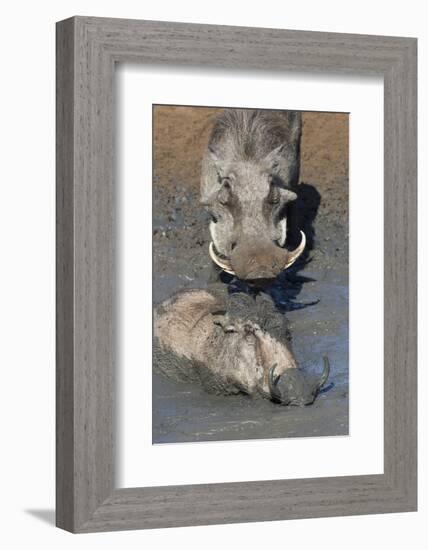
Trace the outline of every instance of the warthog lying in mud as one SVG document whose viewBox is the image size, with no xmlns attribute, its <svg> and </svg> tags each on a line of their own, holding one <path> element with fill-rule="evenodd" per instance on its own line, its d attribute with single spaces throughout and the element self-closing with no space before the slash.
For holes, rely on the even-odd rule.
<svg viewBox="0 0 428 550">
<path fill-rule="evenodd" d="M 201 182 L 201 202 L 211 215 L 210 231 L 212 240 L 209 249 L 210 255 L 215 264 L 228 273 L 234 275 L 239 279 L 259 283 L 267 279 L 273 279 L 283 270 L 291 266 L 303 252 L 306 242 L 305 234 L 300 231 L 301 241 L 298 247 L 291 251 L 285 248 L 287 236 L 287 220 L 292 209 L 292 203 L 297 197 L 300 162 L 301 116 L 299 112 L 243 109 L 225 109 L 215 122 L 202 163 Z"/>
<path fill-rule="evenodd" d="M 265 302 L 252 308 L 248 306 L 252 298 L 246 295 L 240 312 L 238 301 L 243 298 L 231 296 L 232 305 L 226 304 L 213 293 L 205 290 L 189 290 L 180 293 L 162 303 L 155 312 L 154 329 L 155 340 L 154 351 L 155 369 L 176 380 L 197 382 L 210 392 L 224 395 L 242 392 L 251 396 L 262 396 L 284 405 L 307 405 L 312 403 L 329 376 L 329 363 L 325 357 L 323 374 L 315 380 L 308 379 L 299 368 L 293 355 L 287 344 L 281 315 L 272 310 L 267 298 L 260 298 Z"/>
</svg>

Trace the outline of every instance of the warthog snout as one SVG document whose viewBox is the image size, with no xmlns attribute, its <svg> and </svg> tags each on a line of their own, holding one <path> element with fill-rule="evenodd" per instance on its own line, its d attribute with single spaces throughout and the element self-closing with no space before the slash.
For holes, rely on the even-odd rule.
<svg viewBox="0 0 428 550">
<path fill-rule="evenodd" d="M 292 251 L 280 247 L 275 243 L 266 239 L 244 239 L 234 247 L 229 259 L 222 256 L 217 252 L 212 242 L 209 250 L 212 260 L 225 271 L 243 280 L 252 280 L 271 279 L 276 277 L 280 272 L 289 267 L 295 262 L 302 253 L 306 244 L 306 239 L 305 235 L 301 230 L 301 241 L 298 247 Z"/>
<path fill-rule="evenodd" d="M 236 246 L 233 251 L 230 257 L 230 262 L 232 270 L 238 278 L 247 280 L 268 279 L 274 278 L 283 270 L 290 265 L 290 263 L 296 254 L 292 255 L 288 250 L 281 248 L 272 242 L 264 239 L 259 239 L 255 240 L 246 240 Z"/>
<path fill-rule="evenodd" d="M 323 371 L 320 377 L 316 381 L 311 381 L 307 379 L 300 369 L 288 369 L 279 375 L 275 374 L 276 364 L 270 369 L 268 381 L 271 399 L 276 403 L 287 406 L 288 405 L 303 406 L 312 404 L 320 391 L 327 381 L 330 373 L 330 366 L 328 358 L 323 357 L 324 366 Z"/>
</svg>

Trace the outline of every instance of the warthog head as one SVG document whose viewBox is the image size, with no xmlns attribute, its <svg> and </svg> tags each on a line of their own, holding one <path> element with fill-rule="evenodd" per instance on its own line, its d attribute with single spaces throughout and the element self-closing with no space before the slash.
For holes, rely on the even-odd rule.
<svg viewBox="0 0 428 550">
<path fill-rule="evenodd" d="M 286 345 L 273 338 L 256 324 L 248 321 L 239 321 L 229 322 L 228 315 L 218 318 L 214 322 L 222 326 L 225 336 L 222 349 L 227 350 L 228 358 L 233 357 L 233 372 L 247 373 L 242 378 L 253 378 L 253 383 L 259 393 L 276 403 L 287 406 L 302 406 L 312 404 L 329 377 L 330 367 L 328 358 L 324 356 L 324 368 L 320 377 L 312 378 L 303 373 L 297 364 L 293 355 Z M 275 365 L 269 368 L 273 360 Z"/>
<path fill-rule="evenodd" d="M 305 235 L 301 231 L 301 244 L 293 251 L 285 249 L 287 233 L 287 213 L 290 203 L 298 197 L 293 190 L 298 183 L 300 159 L 301 118 L 299 112 L 283 111 L 264 111 L 245 109 L 227 109 L 216 121 L 202 165 L 201 200 L 211 215 L 210 231 L 212 240 L 209 249 L 212 260 L 225 271 L 243 280 L 261 280 L 275 278 L 280 272 L 293 264 L 303 251 L 306 243 Z"/>
<path fill-rule="evenodd" d="M 269 387 L 270 395 L 273 401 L 283 405 L 295 405 L 300 406 L 309 405 L 313 403 L 321 389 L 328 380 L 330 369 L 328 358 L 324 356 L 324 369 L 319 379 L 312 381 L 308 380 L 299 369 L 290 369 L 286 370 L 279 375 L 275 375 L 276 365 L 271 368 L 269 372 Z"/>
</svg>

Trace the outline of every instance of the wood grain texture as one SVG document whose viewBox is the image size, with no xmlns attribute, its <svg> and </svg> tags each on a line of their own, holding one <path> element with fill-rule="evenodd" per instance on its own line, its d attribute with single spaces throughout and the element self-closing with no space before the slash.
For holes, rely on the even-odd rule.
<svg viewBox="0 0 428 550">
<path fill-rule="evenodd" d="M 72 532 L 83 532 L 359 514 L 416 511 L 417 478 L 416 419 L 416 39 L 143 21 L 76 17 L 57 24 L 57 525 Z M 115 245 L 115 207 L 113 107 L 114 63 L 119 61 L 152 64 L 202 66 L 224 70 L 336 72 L 342 74 L 376 74 L 384 77 L 385 103 L 385 319 L 385 378 L 384 475 L 376 475 L 185 486 L 120 489 L 114 487 Z"/>
<path fill-rule="evenodd" d="M 73 179 L 74 139 L 74 110 L 72 101 L 74 85 L 74 25 L 70 24 L 63 27 L 57 34 L 56 52 L 58 68 L 56 78 L 57 107 L 56 114 L 56 290 L 56 470 L 56 515 L 57 525 L 69 530 L 73 528 L 74 492 L 73 482 L 74 462 L 73 452 L 74 446 L 73 428 L 74 406 L 74 385 L 73 381 L 74 365 L 73 337 L 74 331 L 73 298 L 74 292 L 73 269 L 74 261 L 73 228 L 74 221 L 73 210 L 74 192 Z"/>
</svg>

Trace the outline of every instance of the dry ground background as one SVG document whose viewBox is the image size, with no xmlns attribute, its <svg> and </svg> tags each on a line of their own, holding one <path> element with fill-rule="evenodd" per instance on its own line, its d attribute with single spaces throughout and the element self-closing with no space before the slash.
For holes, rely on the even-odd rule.
<svg viewBox="0 0 428 550">
<path fill-rule="evenodd" d="M 313 243 L 309 263 L 297 266 L 271 292 L 289 320 L 293 338 L 293 349 L 302 367 L 309 372 L 320 371 L 321 355 L 327 353 L 332 364 L 331 387 L 312 406 L 301 409 L 279 407 L 265 400 L 254 401 L 244 396 L 222 397 L 212 396 L 189 384 L 179 384 L 153 374 L 153 443 L 189 441 L 328 435 L 343 435 L 348 433 L 348 204 L 349 114 L 303 112 L 303 122 L 299 202 L 303 210 L 309 213 Z M 218 108 L 170 106 L 153 106 L 154 167 L 153 174 L 153 300 L 156 305 L 179 289 L 203 287 L 208 280 L 210 265 L 207 249 L 209 242 L 207 217 L 198 202 L 201 161 Z"/>
</svg>

